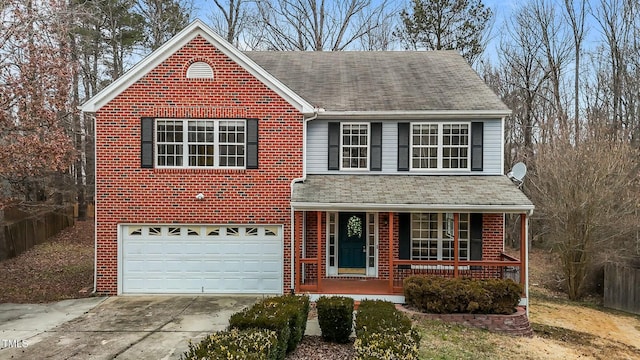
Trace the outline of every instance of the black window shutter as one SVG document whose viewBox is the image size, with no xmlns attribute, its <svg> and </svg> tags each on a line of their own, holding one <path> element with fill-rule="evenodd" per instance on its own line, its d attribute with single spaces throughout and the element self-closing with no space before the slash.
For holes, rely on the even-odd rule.
<svg viewBox="0 0 640 360">
<path fill-rule="evenodd" d="M 141 119 L 141 168 L 153 168 L 154 164 L 154 147 L 153 143 L 154 133 L 154 119 L 152 118 L 145 117 Z"/>
<path fill-rule="evenodd" d="M 370 171 L 382 171 L 382 123 L 371 123 L 371 156 Z"/>
<path fill-rule="evenodd" d="M 404 260 L 411 260 L 411 213 L 399 213 L 398 218 L 399 250 L 399 259 Z"/>
<path fill-rule="evenodd" d="M 258 169 L 258 119 L 247 119 L 247 125 L 246 148 L 247 146 L 246 155 L 246 169 Z"/>
<path fill-rule="evenodd" d="M 328 170 L 339 170 L 340 166 L 339 162 L 340 156 L 339 157 L 340 145 L 340 123 L 336 122 L 329 122 L 328 125 Z"/>
<path fill-rule="evenodd" d="M 409 171 L 410 151 L 410 123 L 398 123 L 398 164 L 397 171 Z"/>
<path fill-rule="evenodd" d="M 470 216 L 470 260 L 482 260 L 482 245 L 483 241 L 482 237 L 483 227 L 483 214 L 479 213 L 471 213 Z M 481 269 L 481 267 L 472 267 L 472 270 Z"/>
<path fill-rule="evenodd" d="M 471 171 L 483 171 L 483 122 L 471 122 Z"/>
</svg>

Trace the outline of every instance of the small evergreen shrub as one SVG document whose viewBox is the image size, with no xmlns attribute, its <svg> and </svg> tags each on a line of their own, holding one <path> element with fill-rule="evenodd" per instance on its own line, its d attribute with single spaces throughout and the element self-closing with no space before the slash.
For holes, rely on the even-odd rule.
<svg viewBox="0 0 640 360">
<path fill-rule="evenodd" d="M 394 304 L 390 302 L 378 300 L 365 300 L 360 303 L 357 313 L 355 324 L 356 337 L 360 337 L 365 332 L 383 332 L 391 328 L 397 331 L 405 333 L 411 330 L 411 320 L 402 313 L 396 309 Z"/>
<path fill-rule="evenodd" d="M 267 298 L 247 309 L 231 316 L 229 328 L 245 329 L 254 328 L 268 329 L 276 332 L 278 339 L 277 353 L 281 355 L 282 360 L 286 353 L 293 351 L 301 341 L 305 333 L 309 307 L 309 300 L 308 296 L 300 296 L 286 295 L 275 297 Z"/>
<path fill-rule="evenodd" d="M 454 279 L 431 276 L 412 276 L 404 280 L 404 286 L 405 302 L 423 312 L 436 313 L 474 313 L 497 314 L 510 314 L 514 312 L 520 300 L 522 288 L 510 279 L 497 279 L 479 280 L 458 278 Z"/>
<path fill-rule="evenodd" d="M 522 288 L 520 285 L 509 279 L 502 280 L 500 279 L 488 279 L 483 281 L 483 286 L 492 296 L 492 313 L 499 314 L 512 314 L 520 301 L 522 292 Z"/>
<path fill-rule="evenodd" d="M 288 312 L 283 311 L 281 307 L 271 303 L 260 302 L 249 308 L 232 315 L 229 321 L 229 329 L 237 329 L 241 330 L 256 329 L 267 329 L 275 332 L 277 337 L 277 345 L 275 351 L 276 359 L 284 359 L 287 352 L 289 341 L 291 334 L 291 329 L 289 324 L 290 316 Z"/>
<path fill-rule="evenodd" d="M 391 329 L 387 332 L 366 332 L 357 338 L 354 345 L 356 355 L 355 360 L 418 360 L 419 338 L 416 331 L 412 329 L 409 333 L 395 332 Z"/>
<path fill-rule="evenodd" d="M 347 343 L 352 330 L 353 322 L 354 299 L 346 297 L 326 297 L 324 296 L 319 298 L 316 304 L 318 315 L 318 319 L 323 339 L 326 341 L 341 343 Z"/>
<path fill-rule="evenodd" d="M 309 297 L 307 296 L 284 295 L 266 300 L 267 302 L 271 302 L 276 304 L 279 303 L 283 306 L 283 310 L 289 314 L 289 324 L 291 332 L 288 344 L 288 352 L 295 350 L 303 338 L 306 328 L 310 304 Z"/>
<path fill-rule="evenodd" d="M 199 343 L 195 344 L 190 342 L 188 346 L 188 351 L 183 354 L 180 358 L 182 360 L 199 360 L 206 359 L 239 360 L 243 359 L 252 360 L 275 360 L 280 359 L 276 353 L 276 349 L 278 341 L 275 331 L 260 329 L 252 329 L 244 330 L 232 329 L 228 331 L 214 333 L 206 337 Z"/>
<path fill-rule="evenodd" d="M 383 359 L 387 360 L 406 359 L 418 359 L 418 349 L 420 337 L 417 331 L 412 328 L 411 320 L 401 312 L 391 302 L 366 300 L 361 302 L 356 317 L 356 338 L 355 347 L 357 360 L 366 360 Z"/>
</svg>

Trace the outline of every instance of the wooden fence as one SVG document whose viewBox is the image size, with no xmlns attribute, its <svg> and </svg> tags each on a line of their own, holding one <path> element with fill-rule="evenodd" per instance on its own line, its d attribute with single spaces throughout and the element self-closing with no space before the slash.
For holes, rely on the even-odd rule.
<svg viewBox="0 0 640 360">
<path fill-rule="evenodd" d="M 609 263 L 605 265 L 604 280 L 604 306 L 615 309 L 640 315 L 640 268 L 634 268 L 613 263 Z"/>
<path fill-rule="evenodd" d="M 63 229 L 74 224 L 74 218 L 73 205 L 67 207 L 42 213 L 26 218 L 6 223 L 0 221 L 0 260 L 8 259 L 16 256 L 31 248 L 37 244 L 43 243 Z"/>
</svg>

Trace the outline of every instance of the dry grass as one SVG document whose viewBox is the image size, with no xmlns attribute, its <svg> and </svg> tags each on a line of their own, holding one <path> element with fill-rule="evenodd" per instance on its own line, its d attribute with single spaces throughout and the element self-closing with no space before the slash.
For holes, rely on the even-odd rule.
<svg viewBox="0 0 640 360">
<path fill-rule="evenodd" d="M 47 243 L 41 244 L 14 258 L 0 262 L 0 299 L 0 303 L 38 303 L 90 296 L 90 291 L 80 294 L 81 290 L 92 287 L 93 283 L 94 225 L 92 220 L 80 222 L 76 222 L 75 226 L 65 229 Z"/>
</svg>

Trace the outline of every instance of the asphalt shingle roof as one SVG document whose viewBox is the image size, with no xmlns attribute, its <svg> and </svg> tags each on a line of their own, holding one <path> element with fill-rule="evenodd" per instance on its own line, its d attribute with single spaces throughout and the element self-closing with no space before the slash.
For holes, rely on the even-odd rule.
<svg viewBox="0 0 640 360">
<path fill-rule="evenodd" d="M 305 183 L 294 183 L 292 202 L 299 207 L 312 207 L 318 205 L 334 205 L 339 207 L 341 203 L 350 208 L 377 206 L 382 207 L 387 206 L 393 210 L 399 208 L 416 209 L 453 209 L 471 206 L 480 210 L 521 209 L 533 209 L 533 203 L 504 175 L 488 176 L 474 176 L 462 175 L 458 176 L 414 175 L 403 176 L 389 175 L 308 175 Z"/>
<path fill-rule="evenodd" d="M 329 52 L 277 52 L 259 51 L 244 53 L 260 66 L 314 106 L 329 111 L 401 111 L 456 110 L 507 111 L 507 107 L 483 81 L 456 51 L 427 51 Z"/>
</svg>

